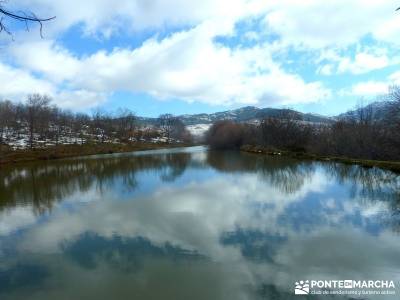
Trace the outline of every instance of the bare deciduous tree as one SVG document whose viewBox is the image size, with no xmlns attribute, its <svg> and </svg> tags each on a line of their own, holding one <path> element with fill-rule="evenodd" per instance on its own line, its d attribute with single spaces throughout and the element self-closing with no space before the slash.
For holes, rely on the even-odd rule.
<svg viewBox="0 0 400 300">
<path fill-rule="evenodd" d="M 175 121 L 175 117 L 171 114 L 163 114 L 159 116 L 158 121 L 158 126 L 161 130 L 164 136 L 167 138 L 168 142 L 170 141 L 172 130 Z"/>
<path fill-rule="evenodd" d="M 116 132 L 118 136 L 118 138 L 122 141 L 132 141 L 133 136 L 134 138 L 137 122 L 136 117 L 134 113 L 130 110 L 128 109 L 119 109 L 117 113 L 116 119 L 117 121 L 116 128 Z"/>
<path fill-rule="evenodd" d="M 223 121 L 219 121 L 213 124 L 207 133 L 206 138 L 207 143 L 209 144 L 211 148 L 216 149 L 234 149 L 239 148 L 243 143 L 244 135 L 244 125 L 233 122 L 234 121 L 225 120 Z"/>
<path fill-rule="evenodd" d="M 162 132 L 163 136 L 167 137 L 166 138 L 169 143 L 172 139 L 178 140 L 185 141 L 187 142 L 191 140 L 191 136 L 189 132 L 187 130 L 184 124 L 178 117 L 174 116 L 171 114 L 163 114 L 159 116 L 158 121 L 158 126 Z"/>
<path fill-rule="evenodd" d="M 7 135 L 8 132 L 12 126 L 14 110 L 13 112 L 13 106 L 11 102 L 9 101 L 3 101 L 5 102 L 0 102 L 0 145 L 4 140 Z"/>
<path fill-rule="evenodd" d="M 120 109 L 114 115 L 99 109 L 94 110 L 92 114 L 76 113 L 51 105 L 49 97 L 37 94 L 32 94 L 25 103 L 15 103 L 5 100 L 0 100 L 0 144 L 15 148 L 34 148 L 40 145 L 46 147 L 51 145 L 78 144 L 102 142 L 114 142 L 131 143 L 137 141 L 149 141 L 162 136 L 160 132 L 156 127 L 149 124 L 141 124 L 133 112 L 127 109 Z M 171 140 L 173 139 L 187 142 L 192 140 L 184 125 L 178 118 L 172 117 L 166 124 Z"/>
<path fill-rule="evenodd" d="M 262 146 L 268 149 L 286 150 L 298 152 L 306 152 L 319 155 L 338 157 L 356 158 L 372 160 L 400 160 L 400 87 L 392 87 L 386 102 L 378 104 L 363 105 L 362 101 L 354 110 L 345 114 L 339 119 L 322 124 L 311 124 L 300 119 L 298 115 L 294 114 L 289 110 L 282 114 L 264 119 L 257 125 L 235 123 L 231 121 L 224 121 L 216 122 L 209 130 L 207 134 L 207 143 L 213 148 L 227 149 L 238 148 L 244 145 L 256 146 Z"/>
<path fill-rule="evenodd" d="M 268 147 L 276 147 L 279 149 L 286 150 L 305 151 L 312 134 L 312 128 L 303 122 L 297 113 L 290 110 L 285 110 L 276 116 L 262 120 L 261 119 L 260 125 L 261 135 L 263 144 Z"/>
<path fill-rule="evenodd" d="M 55 16 L 48 18 L 42 18 L 38 17 L 35 13 L 28 11 L 19 11 L 15 12 L 7 9 L 5 6 L 5 1 L 0 1 L 0 32 L 5 32 L 11 35 L 11 31 L 6 23 L 7 19 L 14 21 L 21 22 L 25 24 L 26 30 L 29 30 L 29 24 L 34 23 L 39 24 L 40 28 L 40 34 L 42 38 L 43 36 L 42 31 L 43 27 L 43 23 L 50 21 L 56 18 Z"/>
<path fill-rule="evenodd" d="M 35 135 L 39 133 L 40 130 L 42 130 L 43 118 L 46 114 L 46 110 L 49 109 L 49 104 L 51 100 L 48 96 L 42 96 L 38 94 L 33 94 L 28 97 L 26 111 L 26 119 L 28 124 L 29 134 L 29 145 L 31 149 L 34 147 Z"/>
</svg>

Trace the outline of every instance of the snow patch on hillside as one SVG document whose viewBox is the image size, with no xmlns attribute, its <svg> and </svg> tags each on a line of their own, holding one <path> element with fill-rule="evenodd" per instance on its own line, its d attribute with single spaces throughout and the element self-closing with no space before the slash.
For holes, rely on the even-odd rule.
<svg viewBox="0 0 400 300">
<path fill-rule="evenodd" d="M 190 133 L 191 133 L 194 138 L 202 138 L 206 132 L 211 126 L 211 124 L 195 124 L 197 125 L 192 125 L 186 126 L 186 127 Z"/>
</svg>

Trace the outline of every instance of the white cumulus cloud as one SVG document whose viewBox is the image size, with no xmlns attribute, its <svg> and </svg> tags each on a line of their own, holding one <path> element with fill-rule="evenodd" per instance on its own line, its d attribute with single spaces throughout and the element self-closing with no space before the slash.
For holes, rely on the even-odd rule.
<svg viewBox="0 0 400 300">
<path fill-rule="evenodd" d="M 215 42 L 214 38 L 221 33 L 231 32 L 232 28 L 231 23 L 208 21 L 188 30 L 175 33 L 161 40 L 154 38 L 147 39 L 138 49 L 115 49 L 111 52 L 99 51 L 87 57 L 76 57 L 55 42 L 47 41 L 36 41 L 17 44 L 10 47 L 10 52 L 19 65 L 28 70 L 41 73 L 43 77 L 55 84 L 63 84 L 74 90 L 84 90 L 89 93 L 103 95 L 119 90 L 148 93 L 159 99 L 177 98 L 187 101 L 199 101 L 210 104 L 285 104 L 314 102 L 329 96 L 331 92 L 319 82 L 306 82 L 300 75 L 288 72 L 272 59 L 272 54 L 267 44 L 262 44 L 249 48 L 231 48 Z M 23 50 L 30 48 L 28 54 Z"/>
<path fill-rule="evenodd" d="M 49 16 L 56 15 L 58 19 L 45 25 L 45 34 L 48 39 L 32 38 L 20 33 L 15 34 L 18 42 L 7 45 L 8 56 L 0 58 L 0 77 L 15 79 L 6 84 L 0 93 L 0 97 L 18 97 L 29 92 L 43 92 L 59 98 L 59 102 L 66 107 L 76 107 L 78 101 L 88 107 L 101 103 L 117 91 L 139 92 L 148 94 L 158 99 L 179 99 L 190 102 L 197 101 L 209 104 L 227 105 L 238 104 L 271 105 L 309 103 L 329 99 L 333 93 L 326 82 L 299 71 L 300 63 L 306 61 L 316 74 L 329 75 L 348 73 L 354 75 L 364 74 L 391 66 L 398 62 L 391 51 L 377 51 L 358 46 L 363 44 L 363 38 L 368 37 L 372 40 L 372 48 L 378 45 L 382 49 L 396 49 L 400 24 L 400 15 L 394 11 L 396 7 L 392 1 L 372 0 L 341 0 L 326 2 L 318 0 L 299 1 L 295 0 L 270 1 L 256 0 L 211 0 L 197 1 L 175 0 L 121 0 L 116 2 L 108 0 L 57 0 L 22 0 L 11 4 L 23 8 L 33 8 L 38 15 Z M 63 34 L 75 26 L 83 30 L 82 40 L 88 37 L 106 39 L 114 35 L 128 39 L 138 33 L 143 34 L 140 46 L 89 51 L 83 55 L 77 55 L 62 43 Z M 355 95 L 367 94 L 384 91 L 382 79 L 368 79 L 368 83 L 362 82 L 352 88 Z M 241 21 L 250 21 L 260 26 L 241 32 L 237 27 Z M 216 38 L 221 36 L 237 39 L 234 46 L 216 42 Z M 357 45 L 357 50 L 353 57 L 345 51 Z M 286 67 L 291 61 L 294 68 Z M 273 36 L 273 41 L 267 38 Z"/>
</svg>

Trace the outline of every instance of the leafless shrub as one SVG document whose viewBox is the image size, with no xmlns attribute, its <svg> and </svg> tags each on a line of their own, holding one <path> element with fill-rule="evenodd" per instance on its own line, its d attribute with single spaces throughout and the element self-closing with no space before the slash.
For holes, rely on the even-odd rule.
<svg viewBox="0 0 400 300">
<path fill-rule="evenodd" d="M 236 149 L 240 147 L 243 143 L 245 134 L 244 126 L 231 121 L 220 121 L 213 124 L 209 130 L 206 135 L 206 140 L 210 147 L 214 149 Z"/>
</svg>

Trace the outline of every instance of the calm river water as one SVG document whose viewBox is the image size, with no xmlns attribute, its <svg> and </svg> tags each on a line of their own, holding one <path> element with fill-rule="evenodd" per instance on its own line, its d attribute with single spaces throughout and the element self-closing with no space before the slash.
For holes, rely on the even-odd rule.
<svg viewBox="0 0 400 300">
<path fill-rule="evenodd" d="M 17 165 L 0 170 L 0 299 L 58 299 L 160 299 L 164 300 L 191 299 L 304 299 L 400 299 L 400 178 L 391 172 L 332 163 L 319 163 L 235 152 L 209 152 L 202 147 L 180 149 L 149 151 L 116 155 L 108 155 Z M 396 296 L 294 296 L 295 284 L 301 280 L 394 280 Z"/>
</svg>

